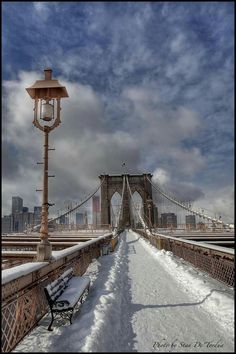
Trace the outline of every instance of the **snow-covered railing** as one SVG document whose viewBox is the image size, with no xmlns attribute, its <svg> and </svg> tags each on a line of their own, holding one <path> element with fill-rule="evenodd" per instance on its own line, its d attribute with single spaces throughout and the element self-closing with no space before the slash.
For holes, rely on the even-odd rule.
<svg viewBox="0 0 236 354">
<path fill-rule="evenodd" d="M 163 249 L 171 252 L 175 255 L 189 262 L 198 268 L 206 272 L 216 279 L 223 282 L 229 286 L 234 287 L 234 250 L 228 248 L 212 245 L 202 243 L 204 242 L 199 242 L 177 238 L 171 236 L 163 235 L 158 233 L 148 234 L 143 230 L 135 230 L 140 234 L 149 240 L 151 244 L 160 250 Z"/>
<path fill-rule="evenodd" d="M 172 236 L 166 235 L 162 235 L 164 234 L 154 232 L 153 234 L 154 236 L 158 236 L 162 238 L 168 239 L 176 241 L 179 241 L 183 243 L 188 244 L 199 246 L 202 248 L 205 248 L 209 250 L 214 250 L 231 255 L 234 255 L 234 249 L 230 248 L 213 245 L 207 244 L 203 242 L 200 242 L 191 240 L 187 240 L 183 238 L 179 237 L 177 238 Z"/>
<path fill-rule="evenodd" d="M 17 344 L 35 325 L 45 314 L 48 310 L 48 306 L 43 289 L 49 283 L 60 276 L 64 271 L 72 267 L 76 275 L 82 275 L 86 270 L 92 259 L 100 257 L 100 247 L 112 239 L 113 233 L 109 232 L 97 238 L 69 248 L 61 251 L 53 251 L 52 254 L 55 259 L 51 262 L 32 262 L 24 264 L 8 269 L 2 271 L 2 352 L 10 352 Z"/>
</svg>

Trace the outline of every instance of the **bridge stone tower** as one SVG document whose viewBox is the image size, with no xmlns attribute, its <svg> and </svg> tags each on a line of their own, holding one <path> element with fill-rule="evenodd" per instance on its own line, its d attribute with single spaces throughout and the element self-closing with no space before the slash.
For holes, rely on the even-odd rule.
<svg viewBox="0 0 236 354">
<path fill-rule="evenodd" d="M 115 192 L 118 192 L 122 197 L 123 179 L 124 174 L 120 175 L 100 175 L 99 177 L 102 181 L 104 177 L 105 179 L 101 187 L 101 224 L 111 224 L 111 218 L 110 211 L 111 199 Z M 152 187 L 147 177 L 151 180 L 152 176 L 149 172 L 148 174 L 135 175 L 127 174 L 128 179 L 131 191 L 131 193 L 138 192 L 142 198 L 144 209 L 144 213 L 148 219 L 150 215 L 152 226 L 154 221 L 154 215 L 152 197 Z M 131 226 L 130 199 L 130 195 L 126 184 L 125 187 L 123 202 L 122 227 Z M 147 219 L 144 221 L 148 223 Z"/>
</svg>

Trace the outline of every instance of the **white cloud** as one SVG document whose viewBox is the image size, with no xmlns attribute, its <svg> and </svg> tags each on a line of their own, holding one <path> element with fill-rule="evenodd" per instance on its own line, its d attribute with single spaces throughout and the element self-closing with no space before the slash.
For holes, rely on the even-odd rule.
<svg viewBox="0 0 236 354">
<path fill-rule="evenodd" d="M 174 107 L 170 105 L 163 104 L 159 98 L 158 88 L 152 87 L 137 86 L 127 87 L 122 91 L 122 98 L 132 103 L 129 107 L 129 111 L 126 118 L 125 125 L 130 131 L 137 136 L 141 145 L 146 153 L 146 159 L 152 162 L 156 166 L 160 160 L 170 160 L 169 171 L 178 168 L 178 174 L 192 176 L 197 172 L 201 171 L 205 166 L 205 158 L 202 154 L 199 148 L 192 146 L 187 147 L 183 146 L 184 139 L 189 139 L 197 135 L 201 128 L 200 119 L 196 112 L 184 106 Z"/>
<path fill-rule="evenodd" d="M 33 101 L 27 93 L 26 88 L 32 85 L 36 80 L 39 74 L 35 72 L 28 73 L 26 72 L 20 72 L 18 80 L 6 81 L 3 82 L 4 96 L 4 104 L 6 108 L 5 110 L 6 112 L 3 117 L 3 141 L 10 141 L 20 147 L 28 148 L 32 147 L 31 136 L 32 138 L 32 131 L 33 111 L 34 104 Z"/>
<path fill-rule="evenodd" d="M 171 155 L 174 162 L 175 169 L 176 168 L 178 168 L 178 174 L 182 173 L 189 176 L 192 176 L 202 170 L 206 164 L 205 158 L 202 155 L 199 149 L 195 147 L 194 147 L 190 149 L 179 148 L 173 149 L 170 151 L 170 155 Z"/>
<path fill-rule="evenodd" d="M 47 2 L 33 2 L 34 8 L 36 13 L 40 18 L 41 21 L 46 21 L 48 19 L 50 10 L 50 7 L 49 7 Z"/>
<path fill-rule="evenodd" d="M 189 137 L 193 135 L 199 130 L 200 126 L 200 121 L 195 112 L 187 108 L 183 107 L 179 107 L 177 110 L 176 115 L 176 123 L 179 128 L 184 135 Z"/>
<path fill-rule="evenodd" d="M 153 182 L 158 184 L 160 185 L 164 185 L 168 182 L 170 181 L 170 177 L 168 172 L 162 168 L 156 168 L 153 173 L 153 177 L 152 178 Z"/>
<path fill-rule="evenodd" d="M 186 40 L 185 35 L 181 32 L 179 32 L 170 43 L 170 48 L 173 53 L 177 53 L 181 52 L 184 46 L 185 40 Z"/>
<path fill-rule="evenodd" d="M 205 208 L 205 212 L 211 216 L 217 217 L 221 216 L 224 222 L 230 222 L 230 223 L 234 222 L 234 211 L 235 207 L 234 196 L 234 188 L 231 186 L 226 186 L 216 189 L 207 189 L 205 193 L 205 197 L 199 199 L 195 204 L 194 202 L 194 207 Z"/>
<path fill-rule="evenodd" d="M 56 151 L 50 153 L 50 169 L 56 173 L 56 179 L 50 180 L 50 193 L 52 198 L 58 201 L 65 196 L 72 198 L 98 182 L 97 175 L 102 171 L 108 173 L 119 172 L 119 161 L 126 161 L 131 171 L 153 171 L 154 166 L 168 172 L 169 184 L 184 182 L 181 187 L 196 198 L 202 191 L 186 182 L 200 175 L 199 184 L 205 193 L 204 183 L 214 183 L 214 188 L 220 188 L 232 180 L 232 145 L 233 89 L 233 7 L 228 4 L 200 4 L 188 6 L 174 3 L 152 4 L 115 3 L 110 5 L 87 3 L 34 2 L 24 5 L 25 11 L 16 11 L 18 4 L 4 7 L 10 21 L 5 21 L 4 38 L 5 75 L 9 75 L 9 67 L 16 69 L 11 72 L 13 78 L 20 67 L 43 68 L 50 65 L 63 76 L 59 80 L 66 85 L 70 97 L 62 102 L 62 124 L 50 136 L 50 144 L 56 147 Z M 41 160 L 43 136 L 31 123 L 33 118 L 33 102 L 24 89 L 41 76 L 41 72 L 21 72 L 18 78 L 4 83 L 3 139 L 4 161 L 4 185 L 10 196 L 16 192 L 14 185 L 28 198 L 28 190 L 35 190 L 38 178 L 42 177 L 40 168 L 36 169 L 34 163 Z M 197 9 L 199 26 L 194 20 Z M 30 173 L 33 167 L 34 175 Z"/>
<path fill-rule="evenodd" d="M 180 188 L 177 182 L 173 180 L 173 176 L 183 175 L 192 176 L 200 171 L 205 165 L 205 161 L 199 149 L 195 147 L 183 148 L 181 144 L 182 140 L 195 134 L 199 128 L 199 118 L 193 111 L 188 108 L 181 106 L 174 109 L 161 104 L 158 97 L 158 92 L 149 88 L 134 86 L 125 88 L 120 97 L 121 102 L 128 99 L 132 104 L 129 108 L 129 115 L 120 127 L 112 130 L 108 128 L 105 107 L 101 99 L 90 86 L 70 82 L 59 78 L 60 82 L 67 87 L 69 98 L 62 100 L 62 125 L 51 133 L 49 143 L 56 151 L 50 153 L 50 170 L 57 178 L 49 181 L 49 193 L 51 201 L 57 204 L 55 208 L 60 208 L 65 199 L 81 199 L 85 191 L 89 192 L 99 183 L 98 176 L 102 173 L 122 173 L 121 165 L 125 161 L 130 172 L 137 172 L 144 167 L 146 157 L 155 165 L 162 159 L 170 161 L 167 168 L 160 166 L 154 172 L 153 180 L 175 191 L 186 189 L 188 196 L 192 195 L 195 200 L 203 192 L 192 185 L 183 184 Z M 4 82 L 4 90 L 6 109 L 6 115 L 3 120 L 3 143 L 13 144 L 20 154 L 15 159 L 5 163 L 6 170 L 12 171 L 14 162 L 20 167 L 13 176 L 5 173 L 8 177 L 3 179 L 3 187 L 4 213 L 10 212 L 9 207 L 12 195 L 21 195 L 30 207 L 40 203 L 41 195 L 34 190 L 40 188 L 42 181 L 42 172 L 40 167 L 35 167 L 34 163 L 41 161 L 42 155 L 43 136 L 38 129 L 32 128 L 33 110 L 33 102 L 28 95 L 25 88 L 31 85 L 40 77 L 40 73 L 33 72 L 29 73 L 20 72 L 18 80 Z M 221 205 L 221 199 L 213 201 L 217 205 Z M 140 155 L 146 151 L 142 160 Z M 184 198 L 184 190 L 180 198 Z"/>
<path fill-rule="evenodd" d="M 124 160 L 133 172 L 139 162 L 140 154 L 138 147 L 138 141 L 127 132 L 121 130 L 111 131 L 107 130 L 104 114 L 104 107 L 101 100 L 91 87 L 60 80 L 61 84 L 66 86 L 69 94 L 69 98 L 62 100 L 62 107 L 61 116 L 62 124 L 49 135 L 49 146 L 57 148 L 55 152 L 50 152 L 49 171 L 56 175 L 55 179 L 49 179 L 49 196 L 52 202 L 57 203 L 56 207 L 66 199 L 80 199 L 84 191 L 91 192 L 99 182 L 98 176 L 102 173 L 119 173 L 122 169 L 121 164 Z M 8 177 L 3 179 L 4 197 L 4 213 L 9 212 L 9 201 L 13 195 L 21 195 L 29 206 L 33 207 L 33 202 L 38 201 L 38 195 L 34 190 L 41 187 L 42 179 L 42 172 L 40 166 L 36 167 L 36 162 L 42 160 L 43 140 L 43 133 L 36 128 L 32 128 L 33 110 L 33 101 L 29 98 L 25 88 L 32 85 L 36 78 L 40 78 L 40 74 L 32 73 L 27 74 L 22 72 L 17 81 L 4 83 L 6 112 L 3 123 L 4 129 L 3 143 L 8 142 L 8 152 L 12 143 L 19 153 L 18 158 L 10 162 L 20 166 L 16 175 L 12 176 L 7 172 L 8 168 L 15 170 L 6 157 L 3 173 Z"/>
</svg>

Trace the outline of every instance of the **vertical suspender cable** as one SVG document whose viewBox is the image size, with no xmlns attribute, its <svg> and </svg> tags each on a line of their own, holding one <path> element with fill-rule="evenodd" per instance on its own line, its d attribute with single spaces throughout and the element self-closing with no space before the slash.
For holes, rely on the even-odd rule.
<svg viewBox="0 0 236 354">
<path fill-rule="evenodd" d="M 130 187 L 127 176 L 126 177 L 127 186 L 128 188 L 131 200 L 132 204 L 133 202 L 134 210 L 136 211 L 139 218 L 141 222 L 141 223 L 148 234 L 150 235 L 151 233 L 149 230 L 147 225 L 141 215 L 137 208 L 136 208 L 133 198 Z"/>
<path fill-rule="evenodd" d="M 202 217 L 214 223 L 220 224 L 227 227 L 231 228 L 230 224 L 225 223 L 221 220 L 217 220 L 216 218 L 212 218 L 200 212 L 194 210 L 190 207 L 189 206 L 182 203 L 171 197 L 167 194 L 158 186 L 153 185 L 153 184 L 149 178 L 147 176 L 148 181 L 150 182 L 154 189 L 155 189 L 160 193 L 167 199 L 180 207 L 200 217 Z"/>
<path fill-rule="evenodd" d="M 124 196 L 125 184 L 125 178 L 123 175 L 123 184 L 122 191 L 121 202 L 119 210 L 115 223 L 115 228 L 116 230 L 119 226 L 121 217 L 121 211 L 123 211 L 123 200 Z"/>
<path fill-rule="evenodd" d="M 89 195 L 86 199 L 79 204 L 77 205 L 73 208 L 72 208 L 66 212 L 62 214 L 61 215 L 49 220 L 48 219 L 48 223 L 53 222 L 58 220 L 63 216 L 65 216 L 70 213 L 74 211 L 80 207 L 84 204 L 90 199 L 92 198 L 102 185 L 105 180 L 105 178 L 103 178 L 102 182 L 100 184 L 93 193 Z M 33 230 L 40 226 L 41 224 L 35 226 L 34 225 Z"/>
</svg>

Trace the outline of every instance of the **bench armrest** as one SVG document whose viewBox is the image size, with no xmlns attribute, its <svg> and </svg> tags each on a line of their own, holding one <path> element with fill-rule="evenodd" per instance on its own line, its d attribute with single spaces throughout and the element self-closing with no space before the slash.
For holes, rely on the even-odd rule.
<svg viewBox="0 0 236 354">
<path fill-rule="evenodd" d="M 62 301 L 56 301 L 54 304 L 54 306 L 58 308 L 58 309 L 62 309 L 64 307 L 68 307 L 70 305 L 69 301 L 65 300 L 60 300 Z"/>
</svg>

